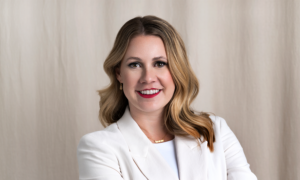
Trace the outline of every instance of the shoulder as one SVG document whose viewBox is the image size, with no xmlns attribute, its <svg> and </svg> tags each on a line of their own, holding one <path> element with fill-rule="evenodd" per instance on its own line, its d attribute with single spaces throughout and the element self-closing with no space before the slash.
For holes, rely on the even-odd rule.
<svg viewBox="0 0 300 180">
<path fill-rule="evenodd" d="M 230 140 L 235 141 L 237 140 L 235 135 L 230 128 L 227 123 L 225 119 L 219 116 L 211 115 L 209 116 L 213 123 L 213 127 L 215 135 L 215 136 L 217 139 L 221 138 L 224 144 L 224 142 L 228 142 L 224 140 L 229 138 L 227 137 L 231 137 Z"/>
<path fill-rule="evenodd" d="M 225 127 L 225 128 L 228 127 L 227 123 L 225 119 L 219 116 L 211 115 L 209 116 L 213 123 L 213 126 L 215 131 L 219 131 Z"/>
<path fill-rule="evenodd" d="M 118 154 L 114 148 L 112 144 L 117 144 L 115 140 L 112 141 L 112 139 L 116 139 L 119 137 L 118 133 L 118 129 L 115 123 L 114 123 L 102 130 L 89 133 L 82 136 L 79 142 L 77 149 L 77 158 L 78 162 L 79 172 L 80 179 L 91 179 L 91 177 L 97 177 L 105 179 L 118 179 L 122 176 L 118 162 Z"/>
<path fill-rule="evenodd" d="M 219 116 L 214 115 L 210 115 L 209 117 L 213 122 L 213 123 L 218 125 L 223 121 L 225 121 L 224 118 L 223 118 Z"/>
<path fill-rule="evenodd" d="M 118 139 L 119 137 L 119 132 L 116 123 L 113 123 L 105 128 L 105 129 L 89 133 L 82 136 L 79 141 L 78 145 L 78 149 L 81 148 L 86 147 L 84 148 L 92 147 L 96 147 L 105 144 L 109 144 L 109 140 L 110 141 L 113 139 Z"/>
</svg>

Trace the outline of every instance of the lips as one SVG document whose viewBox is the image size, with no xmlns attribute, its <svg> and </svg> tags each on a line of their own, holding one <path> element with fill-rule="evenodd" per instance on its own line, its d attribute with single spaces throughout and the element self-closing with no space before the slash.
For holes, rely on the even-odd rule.
<svg viewBox="0 0 300 180">
<path fill-rule="evenodd" d="M 153 94 L 143 94 L 139 91 L 136 92 L 142 97 L 145 98 L 152 98 L 158 95 L 161 91 L 160 89 L 157 93 Z"/>
</svg>

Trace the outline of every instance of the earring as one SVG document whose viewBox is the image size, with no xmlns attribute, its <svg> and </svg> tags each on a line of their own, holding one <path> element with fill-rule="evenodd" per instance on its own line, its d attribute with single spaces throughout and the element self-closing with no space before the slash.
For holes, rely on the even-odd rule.
<svg viewBox="0 0 300 180">
<path fill-rule="evenodd" d="M 122 83 L 120 83 L 120 90 L 122 90 Z"/>
</svg>

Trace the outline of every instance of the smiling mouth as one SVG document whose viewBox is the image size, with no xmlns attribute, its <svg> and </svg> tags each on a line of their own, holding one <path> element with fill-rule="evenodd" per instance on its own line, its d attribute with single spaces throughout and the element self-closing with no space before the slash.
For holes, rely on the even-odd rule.
<svg viewBox="0 0 300 180">
<path fill-rule="evenodd" d="M 150 90 L 140 91 L 136 91 L 139 92 L 140 94 L 147 95 L 151 95 L 159 93 L 162 89 L 159 89 L 155 90 Z"/>
<path fill-rule="evenodd" d="M 138 94 L 143 98 L 153 98 L 160 94 L 161 90 L 147 90 L 146 92 L 144 91 L 140 92 L 142 91 L 137 91 Z M 147 94 L 142 94 L 142 92 L 146 93 Z"/>
</svg>

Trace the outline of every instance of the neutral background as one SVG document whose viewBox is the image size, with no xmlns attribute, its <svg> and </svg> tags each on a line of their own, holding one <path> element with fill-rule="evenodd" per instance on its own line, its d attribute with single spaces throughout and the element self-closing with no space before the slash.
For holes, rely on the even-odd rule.
<svg viewBox="0 0 300 180">
<path fill-rule="evenodd" d="M 98 119 L 99 97 L 95 91 L 108 85 L 109 80 L 103 70 L 102 65 L 112 46 L 118 30 L 127 21 L 135 16 L 155 15 L 168 21 L 179 31 L 186 45 L 191 64 L 200 82 L 200 92 L 193 105 L 196 110 L 212 112 L 225 119 L 242 144 L 252 171 L 262 180 L 300 180 L 300 131 L 300 1 L 292 0 L 210 0 L 163 0 L 122 0 L 73 1 L 63 0 L 0 0 L 0 159 L 0 180 L 73 180 L 78 178 L 76 151 L 79 140 L 84 134 L 103 129 Z"/>
</svg>

